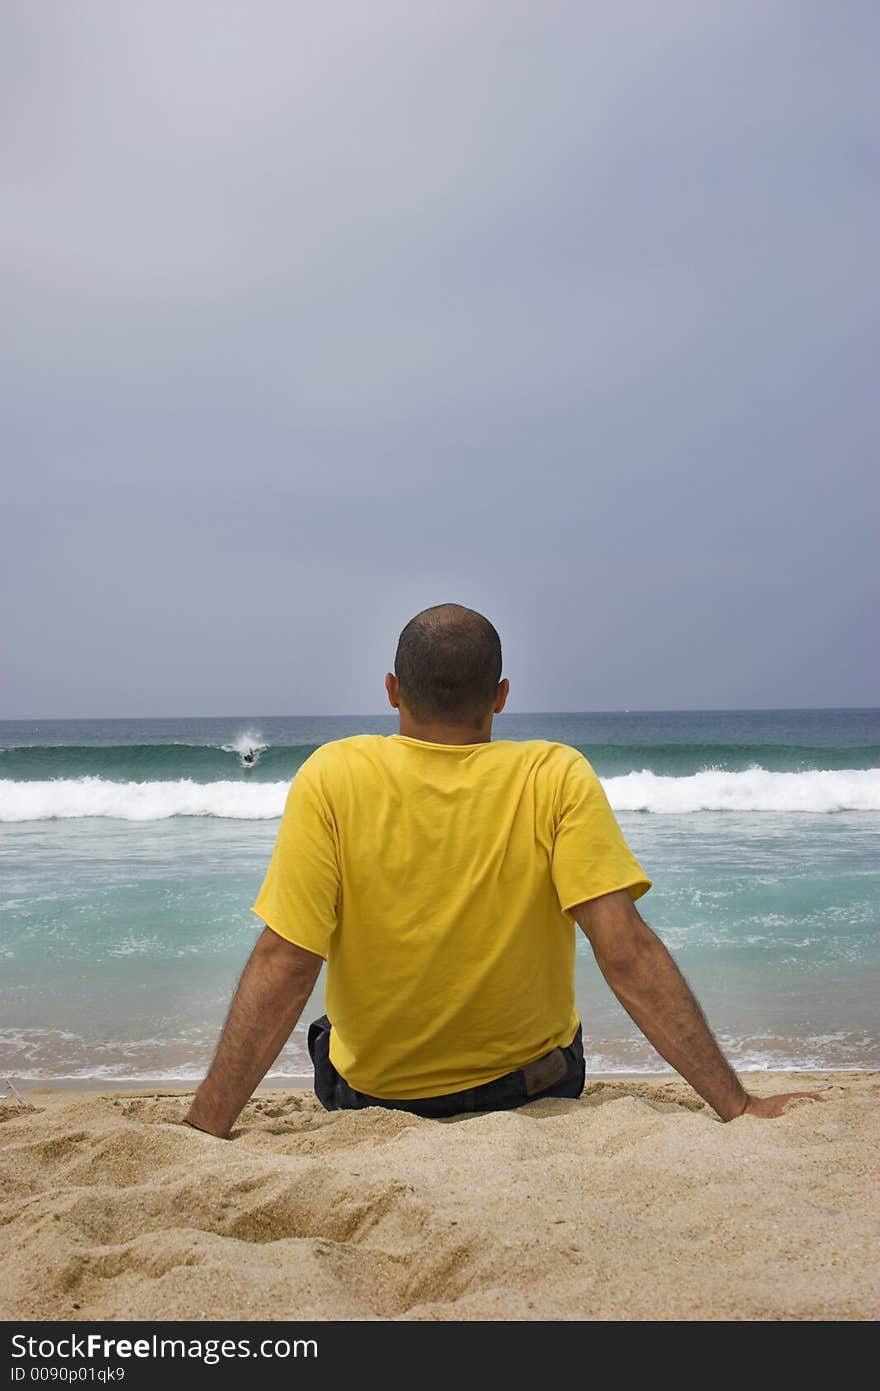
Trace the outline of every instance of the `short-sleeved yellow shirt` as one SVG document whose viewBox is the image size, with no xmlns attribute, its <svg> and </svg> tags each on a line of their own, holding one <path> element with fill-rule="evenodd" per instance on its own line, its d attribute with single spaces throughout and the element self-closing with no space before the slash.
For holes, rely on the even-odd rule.
<svg viewBox="0 0 880 1391">
<path fill-rule="evenodd" d="M 597 776 L 585 756 L 572 746 L 541 740 L 500 740 L 464 745 L 438 744 L 405 736 L 364 734 L 324 743 L 307 758 L 293 778 L 266 878 L 251 910 L 278 934 L 327 960 L 325 1002 L 332 1025 L 330 1059 L 352 1087 L 382 1099 L 413 1099 L 463 1090 L 495 1079 L 571 1042 L 579 1023 L 574 1004 L 575 904 L 623 887 L 638 899 L 652 884 L 628 846 Z"/>
</svg>

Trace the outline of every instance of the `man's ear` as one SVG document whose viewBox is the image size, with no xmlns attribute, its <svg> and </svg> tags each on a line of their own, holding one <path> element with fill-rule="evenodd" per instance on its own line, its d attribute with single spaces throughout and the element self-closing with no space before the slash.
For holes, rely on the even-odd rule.
<svg viewBox="0 0 880 1391">
<path fill-rule="evenodd" d="M 385 686 L 390 705 L 395 709 L 399 708 L 400 701 L 399 688 L 399 679 L 392 673 L 387 673 L 385 679 Z"/>
</svg>

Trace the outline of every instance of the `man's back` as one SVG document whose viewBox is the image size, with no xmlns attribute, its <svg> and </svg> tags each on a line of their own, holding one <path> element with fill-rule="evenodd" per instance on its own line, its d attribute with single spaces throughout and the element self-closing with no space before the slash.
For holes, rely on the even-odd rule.
<svg viewBox="0 0 880 1391">
<path fill-rule="evenodd" d="M 274 932 L 327 959 L 326 1005 L 332 1023 L 331 1062 L 352 1087 L 377 1097 L 404 1099 L 433 1096 L 482 1084 L 570 1043 L 579 1021 L 574 1008 L 574 918 L 570 906 L 622 887 L 638 899 L 652 884 L 626 844 L 593 769 L 578 749 L 544 740 L 440 744 L 396 734 L 356 736 L 322 745 L 302 765 L 292 783 L 271 864 L 253 910 Z"/>
<path fill-rule="evenodd" d="M 773 1117 L 798 1093 L 760 1099 L 747 1093 L 719 1047 L 686 981 L 663 944 L 633 905 L 652 885 L 626 843 L 597 776 L 577 748 L 547 741 L 491 741 L 492 721 L 505 707 L 509 690 L 497 631 L 485 616 L 456 603 L 424 609 L 404 626 L 385 686 L 390 705 L 400 711 L 400 731 L 392 736 L 361 735 L 324 744 L 301 766 L 291 786 L 270 866 L 253 910 L 266 924 L 244 969 L 208 1074 L 194 1096 L 186 1124 L 224 1137 L 302 1015 L 325 958 L 327 1017 L 312 1021 L 308 1032 L 317 1096 L 328 1111 L 381 1105 L 429 1116 L 515 1108 L 538 1096 L 579 1097 L 586 1076 L 580 1025 L 574 1007 L 574 923 L 583 928 L 607 983 L 646 1037 L 726 1121 L 748 1112 Z"/>
</svg>

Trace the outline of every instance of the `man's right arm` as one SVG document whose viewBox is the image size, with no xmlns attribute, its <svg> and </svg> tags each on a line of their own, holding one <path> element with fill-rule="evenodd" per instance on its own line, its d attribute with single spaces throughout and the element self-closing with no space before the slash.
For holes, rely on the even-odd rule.
<svg viewBox="0 0 880 1391">
<path fill-rule="evenodd" d="M 746 1091 L 717 1043 L 695 997 L 665 946 L 641 917 L 627 889 L 621 889 L 575 905 L 571 911 L 590 942 L 602 974 L 621 1004 L 659 1054 L 681 1074 L 725 1122 L 745 1113 L 767 1118 L 781 1115 L 787 1103 L 798 1097 L 822 1098 L 811 1092 L 795 1092 L 760 1098 Z"/>
</svg>

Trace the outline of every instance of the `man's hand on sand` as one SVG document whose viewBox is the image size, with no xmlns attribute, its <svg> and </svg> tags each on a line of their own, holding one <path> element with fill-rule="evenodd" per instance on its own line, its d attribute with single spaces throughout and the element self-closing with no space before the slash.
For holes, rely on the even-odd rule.
<svg viewBox="0 0 880 1391">
<path fill-rule="evenodd" d="M 214 1138 L 225 1140 L 230 1138 L 228 1134 L 217 1129 L 197 1124 L 187 1116 L 182 1118 L 180 1123 L 199 1132 L 210 1136 Z"/>
<path fill-rule="evenodd" d="M 820 1094 L 806 1091 L 793 1092 L 762 1097 L 750 1093 L 744 1111 L 740 1114 L 763 1118 L 776 1118 L 783 1114 L 788 1104 L 798 1099 L 809 1099 L 817 1101 L 826 1100 Z"/>
</svg>

